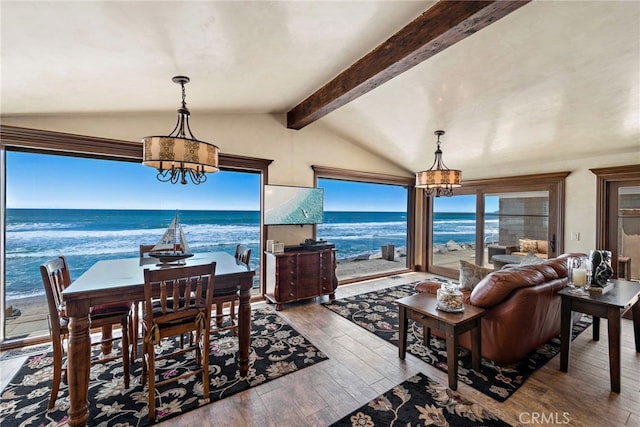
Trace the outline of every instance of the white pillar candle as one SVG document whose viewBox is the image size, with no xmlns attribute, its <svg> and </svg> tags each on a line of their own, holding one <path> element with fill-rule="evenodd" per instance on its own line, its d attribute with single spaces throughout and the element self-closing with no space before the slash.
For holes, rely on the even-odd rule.
<svg viewBox="0 0 640 427">
<path fill-rule="evenodd" d="M 574 268 L 573 271 L 573 281 L 576 286 L 585 286 L 587 277 L 586 276 L 586 269 L 582 268 Z"/>
</svg>

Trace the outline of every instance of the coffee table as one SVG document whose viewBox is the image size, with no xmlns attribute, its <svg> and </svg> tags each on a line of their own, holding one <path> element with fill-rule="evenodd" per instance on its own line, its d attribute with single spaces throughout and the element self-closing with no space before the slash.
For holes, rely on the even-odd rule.
<svg viewBox="0 0 640 427">
<path fill-rule="evenodd" d="M 400 299 L 396 301 L 399 307 L 399 358 L 404 360 L 406 355 L 408 320 L 409 318 L 423 325 L 425 332 L 425 338 L 428 334 L 427 331 L 432 328 L 444 333 L 446 337 L 448 381 L 451 390 L 457 390 L 458 354 L 458 347 L 459 335 L 470 330 L 472 346 L 471 352 L 472 356 L 472 367 L 475 371 L 480 372 L 481 362 L 481 319 L 485 309 L 464 304 L 464 311 L 457 313 L 446 312 L 438 309 L 436 296 L 425 293 L 419 293 L 414 295 Z"/>
<path fill-rule="evenodd" d="M 640 354 L 640 283 L 621 280 L 612 280 L 614 287 L 606 293 L 599 293 L 591 292 L 587 295 L 582 295 L 571 292 L 571 288 L 564 288 L 558 292 L 561 297 L 561 354 L 560 371 L 568 372 L 568 364 L 571 341 L 572 317 L 570 312 L 575 311 L 593 315 L 593 341 L 599 341 L 600 318 L 607 319 L 608 327 L 610 378 L 611 390 L 620 394 L 621 380 L 621 356 L 620 352 L 621 336 L 621 317 L 627 310 L 632 310 L 636 352 Z"/>
</svg>

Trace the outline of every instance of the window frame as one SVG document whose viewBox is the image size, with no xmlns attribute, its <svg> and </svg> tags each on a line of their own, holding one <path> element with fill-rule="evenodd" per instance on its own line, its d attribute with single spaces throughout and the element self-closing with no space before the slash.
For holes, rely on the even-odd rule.
<svg viewBox="0 0 640 427">
<path fill-rule="evenodd" d="M 636 185 L 640 180 L 640 167 L 637 165 L 627 165 L 623 166 L 598 168 L 589 169 L 597 177 L 596 192 L 596 248 L 610 248 L 612 255 L 612 260 L 614 267 L 614 272 L 617 278 L 618 252 L 617 226 L 618 212 L 618 189 L 625 186 Z"/>
<path fill-rule="evenodd" d="M 484 202 L 486 194 L 535 191 L 548 191 L 549 197 L 549 224 L 548 233 L 550 240 L 555 237 L 555 250 L 549 249 L 549 257 L 553 257 L 564 251 L 565 179 L 571 172 L 558 172 L 553 173 L 471 180 L 462 182 L 462 186 L 454 190 L 454 195 L 476 194 L 476 248 L 482 248 L 484 240 L 485 207 Z M 424 243 L 423 251 L 424 257 L 423 262 L 427 267 L 427 272 L 453 278 L 459 274 L 459 270 L 433 265 L 433 237 L 432 233 L 433 221 L 433 198 L 424 196 L 427 198 L 423 212 L 423 220 L 425 224 L 422 239 Z M 482 265 L 483 251 L 476 251 L 475 264 Z"/>
<path fill-rule="evenodd" d="M 0 222 L 2 229 L 0 236 L 0 273 L 2 279 L 0 289 L 0 350 L 22 347 L 28 345 L 44 342 L 50 340 L 48 336 L 14 339 L 5 341 L 5 276 L 6 202 L 6 171 L 5 164 L 7 151 L 15 151 L 76 157 L 141 163 L 143 156 L 143 146 L 141 142 L 129 141 L 43 130 L 4 125 L 0 125 L 0 162 L 2 169 L 0 176 L 0 188 L 2 188 L 2 197 L 0 201 Z M 260 207 L 264 196 L 264 186 L 268 181 L 268 167 L 274 160 L 257 158 L 220 153 L 219 158 L 220 170 L 253 172 L 261 174 L 260 195 Z M 260 244 L 263 249 L 266 244 L 266 239 L 262 215 L 260 215 Z M 254 296 L 251 300 L 262 300 L 265 269 L 261 267 L 260 272 L 261 294 Z"/>
</svg>

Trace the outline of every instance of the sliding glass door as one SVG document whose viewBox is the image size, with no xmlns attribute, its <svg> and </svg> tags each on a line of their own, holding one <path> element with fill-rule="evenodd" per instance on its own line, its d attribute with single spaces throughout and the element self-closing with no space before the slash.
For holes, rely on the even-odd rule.
<svg viewBox="0 0 640 427">
<path fill-rule="evenodd" d="M 363 277 L 397 272 L 408 269 L 407 246 L 408 237 L 407 208 L 408 193 L 407 188 L 402 186 L 331 179 L 317 179 L 317 186 L 324 189 L 324 222 L 317 226 L 317 237 L 336 245 L 338 263 L 336 273 L 339 281 L 359 279 Z"/>
<path fill-rule="evenodd" d="M 459 266 L 459 261 L 462 260 L 474 263 L 476 258 L 476 238 L 477 232 L 476 195 L 458 195 L 450 197 L 439 197 L 433 199 L 433 219 L 431 231 L 432 239 L 433 266 L 458 270 Z"/>
<path fill-rule="evenodd" d="M 487 267 L 497 267 L 510 260 L 514 262 L 529 253 L 540 258 L 555 257 L 563 248 L 562 239 L 564 203 L 563 184 L 566 173 L 469 181 L 452 197 L 434 197 L 428 205 L 432 207 L 427 212 L 430 229 L 427 240 L 430 244 L 428 271 L 454 278 L 459 274 L 459 262 L 463 260 Z M 494 265 L 492 257 L 502 255 L 500 263 Z"/>
<path fill-rule="evenodd" d="M 539 258 L 547 258 L 549 251 L 549 198 L 548 191 L 535 191 L 533 192 L 518 192 L 491 194 L 485 194 L 485 237 L 487 253 L 483 260 L 487 263 L 491 263 L 491 256 L 502 254 L 516 254 L 520 256 L 532 253 Z M 489 250 L 492 249 L 490 257 Z M 552 240 L 551 244 L 556 244 Z"/>
</svg>

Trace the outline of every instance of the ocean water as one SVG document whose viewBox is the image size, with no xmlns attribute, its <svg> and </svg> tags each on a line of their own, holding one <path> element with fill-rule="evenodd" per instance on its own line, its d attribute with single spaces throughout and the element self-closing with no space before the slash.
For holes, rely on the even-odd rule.
<svg viewBox="0 0 640 427">
<path fill-rule="evenodd" d="M 6 299 L 44 294 L 38 266 L 45 261 L 60 254 L 66 254 L 70 265 L 72 278 L 78 277 L 98 260 L 138 256 L 138 244 L 152 244 L 158 241 L 176 212 L 155 210 L 8 209 L 6 219 Z M 396 247 L 406 247 L 406 213 L 390 212 L 324 212 L 324 224 L 317 225 L 317 237 L 335 244 L 339 259 L 380 251 L 382 245 L 393 243 Z M 259 211 L 180 211 L 180 218 L 188 242 L 193 252 L 224 251 L 233 254 L 237 243 L 242 243 L 251 248 L 253 254 L 259 254 Z M 436 214 L 434 225 L 434 243 L 445 243 L 450 240 L 472 243 L 475 239 L 475 214 Z M 259 257 L 254 255 L 251 262 L 253 268 L 259 269 Z"/>
</svg>

